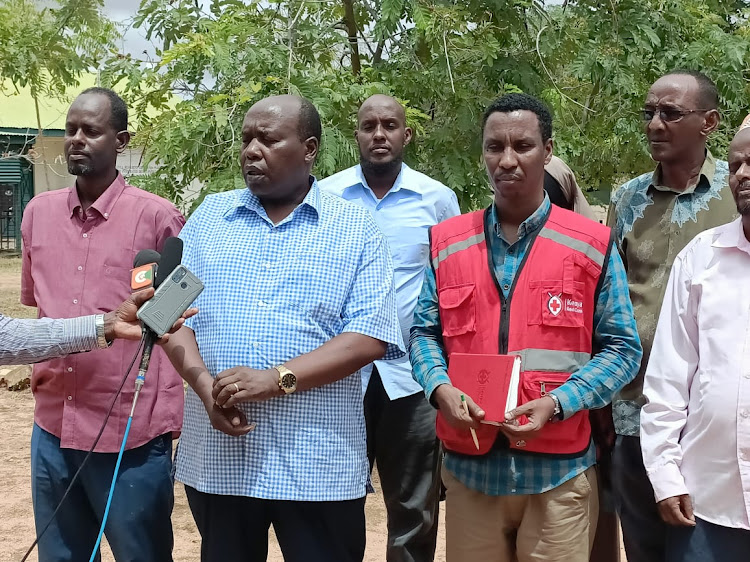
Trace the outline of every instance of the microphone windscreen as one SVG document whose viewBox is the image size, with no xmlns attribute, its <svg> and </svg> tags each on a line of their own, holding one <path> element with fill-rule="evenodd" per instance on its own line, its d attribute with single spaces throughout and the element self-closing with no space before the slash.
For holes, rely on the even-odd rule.
<svg viewBox="0 0 750 562">
<path fill-rule="evenodd" d="M 158 263 L 161 257 L 160 253 L 154 250 L 150 249 L 145 249 L 138 252 L 134 260 L 133 267 L 137 268 L 150 263 Z"/>
<path fill-rule="evenodd" d="M 168 237 L 165 241 L 161 254 L 161 258 L 158 264 L 157 272 L 154 284 L 154 288 L 158 288 L 165 279 L 169 277 L 176 267 L 180 265 L 182 258 L 183 246 L 183 242 L 180 238 L 174 237 Z"/>
</svg>

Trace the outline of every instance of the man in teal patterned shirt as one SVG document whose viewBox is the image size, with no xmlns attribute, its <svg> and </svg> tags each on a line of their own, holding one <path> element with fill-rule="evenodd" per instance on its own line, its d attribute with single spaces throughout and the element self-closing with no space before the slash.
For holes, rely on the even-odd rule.
<svg viewBox="0 0 750 562">
<path fill-rule="evenodd" d="M 644 354 L 638 376 L 619 393 L 613 403 L 613 417 L 617 436 L 613 453 L 613 483 L 628 559 L 640 562 L 661 562 L 665 555 L 665 527 L 658 514 L 652 488 L 643 465 L 639 436 L 640 410 L 645 401 L 641 389 L 669 273 L 676 256 L 691 239 L 704 230 L 729 222 L 736 214 L 736 207 L 728 185 L 728 167 L 725 161 L 715 160 L 706 147 L 707 138 L 719 125 L 718 94 L 716 87 L 708 77 L 698 72 L 679 70 L 663 76 L 653 84 L 645 100 L 643 118 L 652 158 L 657 162 L 656 170 L 632 179 L 614 192 L 608 220 L 615 233 L 615 241 L 626 268 L 631 299 Z"/>
</svg>

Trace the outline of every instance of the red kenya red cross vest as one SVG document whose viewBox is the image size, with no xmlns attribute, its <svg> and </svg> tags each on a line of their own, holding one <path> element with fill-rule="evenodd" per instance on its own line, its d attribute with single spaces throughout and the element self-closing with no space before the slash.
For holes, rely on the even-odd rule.
<svg viewBox="0 0 750 562">
<path fill-rule="evenodd" d="M 432 227 L 430 236 L 432 265 L 435 272 L 443 338 L 448 362 L 453 352 L 485 354 L 518 354 L 522 360 L 519 405 L 540 397 L 563 384 L 571 374 L 588 362 L 592 355 L 593 317 L 601 277 L 611 249 L 610 228 L 553 205 L 544 225 L 534 237 L 514 280 L 507 299 L 503 295 L 493 271 L 486 238 L 496 234 L 485 231 L 485 216 L 489 209 L 454 217 Z M 592 438 L 588 412 L 579 412 L 564 421 L 546 424 L 537 438 L 510 442 L 511 448 L 529 452 L 562 455 L 580 455 L 586 451 Z M 477 431 L 481 450 L 476 450 L 469 432 L 456 430 L 449 426 L 438 411 L 437 434 L 448 450 L 471 455 L 487 454 L 498 438 L 508 441 L 496 426 L 482 425 Z"/>
</svg>

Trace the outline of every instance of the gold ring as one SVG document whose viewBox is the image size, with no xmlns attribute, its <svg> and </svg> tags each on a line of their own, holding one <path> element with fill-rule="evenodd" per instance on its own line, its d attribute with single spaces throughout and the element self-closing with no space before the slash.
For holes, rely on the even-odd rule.
<svg viewBox="0 0 750 562">
<path fill-rule="evenodd" d="M 236 382 L 231 384 L 235 385 L 234 386 L 236 390 L 235 393 L 241 392 L 240 391 L 240 389 L 237 383 Z"/>
</svg>

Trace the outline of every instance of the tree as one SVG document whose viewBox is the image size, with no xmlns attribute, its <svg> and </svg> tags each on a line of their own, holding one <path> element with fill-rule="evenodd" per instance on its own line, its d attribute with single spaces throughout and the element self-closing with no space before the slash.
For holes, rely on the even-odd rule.
<svg viewBox="0 0 750 562">
<path fill-rule="evenodd" d="M 615 182 L 650 168 L 638 114 L 649 85 L 662 73 L 679 65 L 706 71 L 718 82 L 726 119 L 713 144 L 719 154 L 724 153 L 732 127 L 737 126 L 748 97 L 746 62 L 750 53 L 747 2 L 723 0 L 579 0 L 548 7 L 536 0 L 346 0 L 325 2 L 212 0 L 205 9 L 192 0 L 143 0 L 136 21 L 160 47 L 153 62 L 120 57 L 109 62 L 103 80 L 123 85 L 139 119 L 137 142 L 146 148 L 147 161 L 157 164 L 157 171 L 140 182 L 179 202 L 188 184 L 197 178 L 204 186 L 203 193 L 238 187 L 239 130 L 244 113 L 252 103 L 267 95 L 290 92 L 307 96 L 318 108 L 324 121 L 324 137 L 315 173 L 322 177 L 357 162 L 358 155 L 352 134 L 358 105 L 373 92 L 392 93 L 406 105 L 408 121 L 417 134 L 405 157 L 409 163 L 455 189 L 464 210 L 486 204 L 490 190 L 481 161 L 480 126 L 482 112 L 489 102 L 503 92 L 523 91 L 542 97 L 554 109 L 556 151 L 571 164 L 585 186 L 608 190 Z"/>
<path fill-rule="evenodd" d="M 96 69 L 107 53 L 114 49 L 114 40 L 117 35 L 116 26 L 101 14 L 102 0 L 59 0 L 54 8 L 39 8 L 37 3 L 32 0 L 0 0 L 0 92 L 8 80 L 17 91 L 19 87 L 29 87 L 35 106 L 39 137 L 43 133 L 38 102 L 40 96 L 64 94 L 67 88 L 78 84 L 78 78 L 82 72 Z"/>
</svg>

